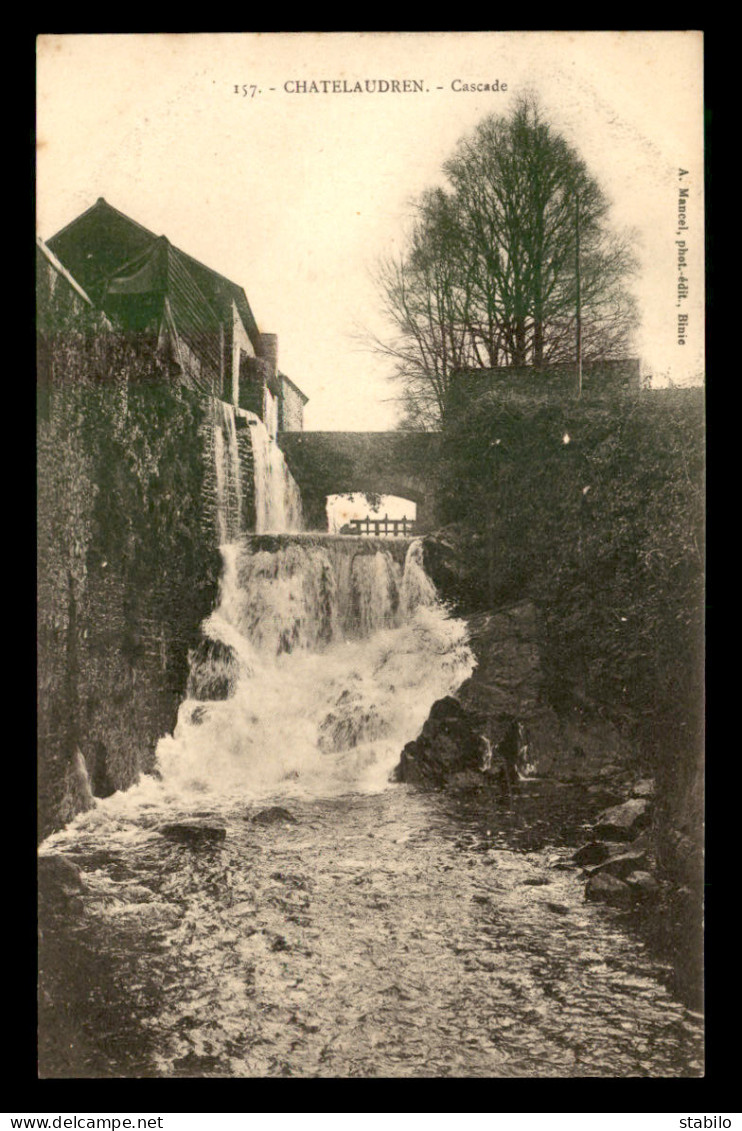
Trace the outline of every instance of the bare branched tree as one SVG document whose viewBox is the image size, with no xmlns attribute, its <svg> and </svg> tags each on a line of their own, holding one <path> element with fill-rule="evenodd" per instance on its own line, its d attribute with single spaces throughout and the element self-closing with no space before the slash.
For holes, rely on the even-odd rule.
<svg viewBox="0 0 742 1131">
<path fill-rule="evenodd" d="M 535 98 L 522 97 L 508 117 L 487 116 L 458 146 L 444 167 L 449 186 L 424 192 L 418 200 L 405 254 L 380 261 L 376 279 L 392 334 L 374 347 L 395 361 L 395 376 L 401 384 L 406 427 L 435 428 L 443 420 L 452 380 L 461 370 L 502 366 L 545 368 L 549 363 L 574 359 L 577 278 L 576 242 L 579 225 L 582 338 L 583 358 L 588 361 L 625 355 L 637 312 L 626 283 L 636 267 L 628 235 L 619 235 L 608 228 L 609 201 L 575 150 L 545 121 Z"/>
</svg>

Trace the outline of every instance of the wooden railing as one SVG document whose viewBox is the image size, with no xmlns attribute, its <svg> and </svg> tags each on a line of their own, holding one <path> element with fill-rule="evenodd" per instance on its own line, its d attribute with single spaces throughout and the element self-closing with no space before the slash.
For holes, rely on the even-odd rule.
<svg viewBox="0 0 742 1131">
<path fill-rule="evenodd" d="M 373 519 L 369 516 L 361 519 L 353 519 L 349 521 L 350 533 L 354 535 L 372 535 L 377 537 L 388 536 L 408 536 L 414 534 L 415 521 L 403 517 L 399 519 L 390 519 L 386 514 L 383 518 Z"/>
</svg>

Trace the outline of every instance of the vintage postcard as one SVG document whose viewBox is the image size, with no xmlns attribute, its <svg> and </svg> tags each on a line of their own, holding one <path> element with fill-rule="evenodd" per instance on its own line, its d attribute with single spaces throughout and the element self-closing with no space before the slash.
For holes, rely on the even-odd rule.
<svg viewBox="0 0 742 1131">
<path fill-rule="evenodd" d="M 451 1078 L 698 1077 L 704 1074 L 703 985 L 704 190 L 703 37 L 699 31 L 40 35 L 37 42 L 37 351 L 39 758 L 39 1071 L 41 1078 Z"/>
</svg>

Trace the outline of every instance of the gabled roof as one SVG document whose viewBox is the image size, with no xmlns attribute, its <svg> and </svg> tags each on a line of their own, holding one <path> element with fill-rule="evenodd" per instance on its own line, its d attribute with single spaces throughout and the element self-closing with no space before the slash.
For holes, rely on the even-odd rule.
<svg viewBox="0 0 742 1131">
<path fill-rule="evenodd" d="M 94 299 L 98 299 L 101 283 L 121 266 L 146 249 L 158 237 L 109 205 L 100 197 L 97 202 L 47 241 L 48 246 Z"/>
<path fill-rule="evenodd" d="M 41 237 L 37 236 L 36 241 L 37 248 L 53 268 L 68 284 L 88 305 L 93 306 L 92 301 L 84 290 L 51 250 Z"/>
<path fill-rule="evenodd" d="M 231 313 L 231 302 L 234 302 L 254 348 L 259 351 L 260 333 L 243 288 L 185 253 L 181 252 L 183 259 L 195 277 L 201 289 L 210 299 L 212 304 L 225 318 Z"/>
<path fill-rule="evenodd" d="M 113 207 L 101 197 L 95 204 L 48 240 L 47 245 L 95 300 L 99 301 L 113 277 L 118 275 L 122 268 L 150 249 L 159 237 Z M 170 244 L 180 258 L 180 267 L 192 275 L 197 288 L 207 300 L 212 309 L 225 321 L 229 316 L 233 301 L 257 353 L 259 342 L 259 331 L 243 288 Z"/>
<path fill-rule="evenodd" d="M 111 314 L 121 310 L 121 304 L 130 295 L 148 296 L 157 315 L 161 319 L 164 313 L 164 303 L 167 298 L 170 317 L 175 330 L 219 371 L 220 361 L 218 338 L 221 322 L 195 281 L 185 262 L 186 257 L 163 236 L 154 240 L 147 249 L 122 266 L 117 273 L 104 284 L 101 295 L 101 306 Z"/>
</svg>

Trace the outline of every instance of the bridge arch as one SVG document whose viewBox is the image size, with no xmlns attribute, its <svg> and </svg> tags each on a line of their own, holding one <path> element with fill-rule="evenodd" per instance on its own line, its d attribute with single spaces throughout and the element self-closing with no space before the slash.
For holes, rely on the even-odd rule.
<svg viewBox="0 0 742 1131">
<path fill-rule="evenodd" d="M 290 470 L 299 486 L 308 523 L 312 529 L 326 529 L 326 498 L 334 494 L 367 493 L 398 496 L 416 503 L 418 528 L 425 531 L 434 525 L 435 483 L 436 458 L 441 437 L 436 433 L 402 432 L 281 432 L 277 437 Z"/>
</svg>

